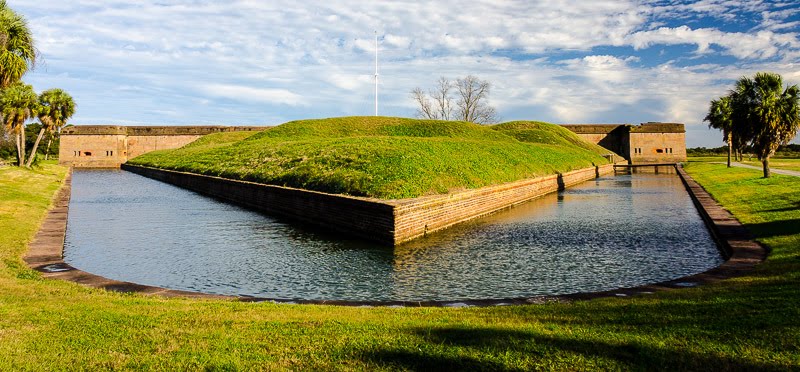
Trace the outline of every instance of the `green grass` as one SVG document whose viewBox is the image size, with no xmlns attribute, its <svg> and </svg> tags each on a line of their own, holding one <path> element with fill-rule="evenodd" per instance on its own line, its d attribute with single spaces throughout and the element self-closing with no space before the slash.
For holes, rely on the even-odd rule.
<svg viewBox="0 0 800 372">
<path fill-rule="evenodd" d="M 460 309 L 438 308 L 359 308 L 158 298 L 110 293 L 65 282 L 45 280 L 23 266 L 21 258 L 66 170 L 49 164 L 32 171 L 5 166 L 0 172 L 0 370 L 117 369 L 219 370 L 287 369 L 298 370 L 331 369 L 382 370 L 392 369 L 599 370 L 783 370 L 800 368 L 800 192 L 800 178 L 776 175 L 769 179 L 760 178 L 759 171 L 694 162 L 686 169 L 773 250 L 769 259 L 749 275 L 708 286 L 623 299 L 613 298 L 565 304 Z"/>
<path fill-rule="evenodd" d="M 585 141 L 566 128 L 548 123 L 536 121 L 513 121 L 492 126 L 491 128 L 511 136 L 523 142 L 545 144 L 568 147 L 576 147 L 600 154 L 606 154 L 611 152 L 611 151 L 593 143 Z"/>
<path fill-rule="evenodd" d="M 783 169 L 787 170 L 800 171 L 800 159 L 792 158 L 778 158 L 774 157 L 770 159 L 770 169 Z M 695 156 L 691 156 L 687 159 L 691 162 L 716 162 L 727 163 L 727 156 L 703 156 L 699 157 Z M 754 157 L 745 157 L 741 163 L 758 167 L 762 167 L 762 163 Z"/>
<path fill-rule="evenodd" d="M 800 171 L 800 159 L 782 158 L 771 158 L 769 163 L 771 169 L 783 169 L 787 170 Z M 761 167 L 762 163 L 756 159 L 749 160 L 746 158 L 742 163 L 755 166 Z"/>
<path fill-rule="evenodd" d="M 255 134 L 225 133 L 210 135 L 180 149 L 152 152 L 130 160 L 130 164 L 141 165 L 328 192 L 388 199 L 406 198 L 474 188 L 584 168 L 608 162 L 600 155 L 609 151 L 585 142 L 567 130 L 553 124 L 517 122 L 490 127 L 469 123 L 380 117 L 346 117 L 339 118 L 290 122 Z"/>
</svg>

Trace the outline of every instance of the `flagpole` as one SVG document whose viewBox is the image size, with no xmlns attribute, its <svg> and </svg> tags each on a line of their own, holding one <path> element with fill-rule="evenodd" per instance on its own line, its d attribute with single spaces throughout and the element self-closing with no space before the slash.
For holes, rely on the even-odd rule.
<svg viewBox="0 0 800 372">
<path fill-rule="evenodd" d="M 378 116 L 378 61 L 378 40 L 377 31 L 375 31 L 375 86 L 375 116 Z"/>
</svg>

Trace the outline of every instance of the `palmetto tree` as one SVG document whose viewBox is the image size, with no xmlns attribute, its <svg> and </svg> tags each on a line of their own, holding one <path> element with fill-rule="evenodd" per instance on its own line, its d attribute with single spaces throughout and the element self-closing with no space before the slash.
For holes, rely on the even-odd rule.
<svg viewBox="0 0 800 372">
<path fill-rule="evenodd" d="M 46 131 L 53 133 L 65 125 L 67 121 L 75 112 L 75 104 L 71 96 L 61 89 L 50 89 L 42 93 L 39 97 L 39 108 L 38 117 L 42 125 L 41 129 L 33 146 L 30 157 L 28 159 L 26 166 L 30 167 L 34 159 L 39 144 L 42 137 Z"/>
<path fill-rule="evenodd" d="M 733 146 L 733 122 L 732 118 L 733 114 L 733 110 L 731 104 L 732 96 L 723 96 L 716 100 L 712 100 L 710 104 L 709 111 L 704 120 L 709 122 L 709 127 L 722 130 L 724 139 L 728 145 L 728 150 L 727 166 L 731 168 L 731 158 Z"/>
<path fill-rule="evenodd" d="M 10 89 L 35 64 L 36 56 L 32 34 L 24 18 L 8 7 L 5 0 L 0 0 L 0 91 Z M 8 120 L 5 116 L 6 112 L 16 111 L 16 107 L 6 110 L 5 106 L 0 105 L 0 110 L 3 114 L 2 122 L 4 128 L 14 133 L 17 144 L 19 166 L 23 164 L 25 154 L 24 150 L 25 144 L 24 121 L 17 123 L 18 114 Z M 15 92 L 10 93 L 8 100 L 21 94 L 18 87 Z"/>
<path fill-rule="evenodd" d="M 735 90 L 731 93 L 733 108 L 733 130 L 738 135 L 743 135 L 749 139 L 758 158 L 763 164 L 764 177 L 770 177 L 769 159 L 775 152 L 779 146 L 787 143 L 795 137 L 800 126 L 800 90 L 795 84 L 784 89 L 781 76 L 774 73 L 757 73 L 753 78 L 743 77 L 737 82 Z"/>
<path fill-rule="evenodd" d="M 0 88 L 5 88 L 20 80 L 23 75 L 35 64 L 36 56 L 32 34 L 24 18 L 8 7 L 5 0 L 0 0 Z"/>
<path fill-rule="evenodd" d="M 25 139 L 24 132 L 25 122 L 29 119 L 35 117 L 39 111 L 39 106 L 38 97 L 30 85 L 18 82 L 2 90 L 0 94 L 0 112 L 2 115 L 2 120 L 5 130 L 15 135 L 18 157 L 18 166 L 25 164 Z"/>
</svg>

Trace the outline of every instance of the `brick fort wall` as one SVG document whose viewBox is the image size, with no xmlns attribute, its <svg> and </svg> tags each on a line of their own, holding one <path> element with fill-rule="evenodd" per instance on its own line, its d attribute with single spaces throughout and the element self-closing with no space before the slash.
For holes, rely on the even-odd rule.
<svg viewBox="0 0 800 372">
<path fill-rule="evenodd" d="M 129 159 L 151 151 L 178 148 L 186 145 L 207 134 L 223 132 L 261 130 L 266 127 L 193 126 L 178 126 L 146 127 L 102 125 L 81 125 L 64 128 L 61 134 L 61 144 L 59 150 L 59 164 L 79 168 L 117 168 Z"/>
</svg>

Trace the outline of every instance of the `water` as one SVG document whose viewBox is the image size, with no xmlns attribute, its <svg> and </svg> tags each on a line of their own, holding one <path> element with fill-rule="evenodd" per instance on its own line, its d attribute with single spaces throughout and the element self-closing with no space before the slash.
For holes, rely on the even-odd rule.
<svg viewBox="0 0 800 372">
<path fill-rule="evenodd" d="M 65 247 L 65 260 L 79 269 L 114 279 L 168 288 L 209 293 L 287 299 L 343 300 L 453 300 L 510 298 L 606 290 L 662 281 L 701 272 L 724 262 L 677 175 L 671 174 L 635 174 L 601 178 L 395 248 L 381 246 L 297 226 L 124 171 L 75 170 Z"/>
</svg>

